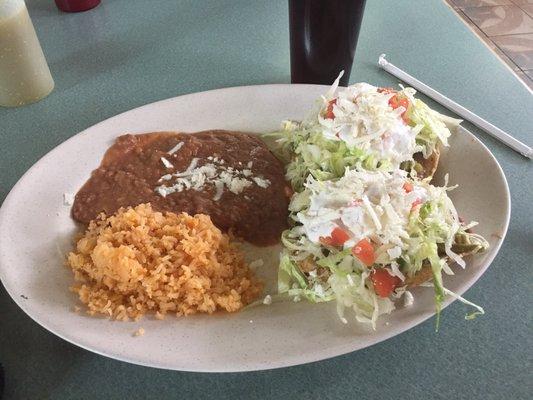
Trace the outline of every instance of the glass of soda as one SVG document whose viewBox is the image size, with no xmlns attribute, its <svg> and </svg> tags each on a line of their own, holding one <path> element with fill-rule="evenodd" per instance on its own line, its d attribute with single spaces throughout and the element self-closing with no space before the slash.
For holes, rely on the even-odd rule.
<svg viewBox="0 0 533 400">
<path fill-rule="evenodd" d="M 291 83 L 331 84 L 343 69 L 345 73 L 340 80 L 340 85 L 345 87 L 348 83 L 366 0 L 289 0 L 291 76 Z"/>
</svg>

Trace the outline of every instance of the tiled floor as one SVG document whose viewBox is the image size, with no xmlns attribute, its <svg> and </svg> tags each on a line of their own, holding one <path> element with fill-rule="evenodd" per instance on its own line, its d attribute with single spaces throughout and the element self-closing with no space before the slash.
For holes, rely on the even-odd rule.
<svg viewBox="0 0 533 400">
<path fill-rule="evenodd" d="M 522 80 L 533 90 L 533 0 L 446 0 L 457 13 L 489 46 L 504 62 L 508 64 L 518 77 Z"/>
</svg>

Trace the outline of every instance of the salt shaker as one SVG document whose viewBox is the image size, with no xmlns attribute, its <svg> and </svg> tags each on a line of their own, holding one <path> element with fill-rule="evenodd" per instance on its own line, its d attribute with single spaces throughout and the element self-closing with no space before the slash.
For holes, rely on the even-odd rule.
<svg viewBox="0 0 533 400">
<path fill-rule="evenodd" d="M 0 106 L 18 106 L 36 102 L 47 96 L 54 89 L 54 82 L 26 7 L 24 0 L 2 0 L 0 4 Z"/>
</svg>

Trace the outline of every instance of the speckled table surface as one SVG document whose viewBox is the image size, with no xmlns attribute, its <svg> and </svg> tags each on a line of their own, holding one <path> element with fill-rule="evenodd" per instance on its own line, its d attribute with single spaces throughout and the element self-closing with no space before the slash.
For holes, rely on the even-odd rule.
<svg viewBox="0 0 533 400">
<path fill-rule="evenodd" d="M 368 398 L 525 399 L 531 391 L 531 298 L 533 261 L 532 163 L 466 124 L 495 154 L 508 178 L 512 197 L 512 217 L 508 235 L 500 253 L 484 276 L 466 293 L 469 299 L 486 307 L 487 315 L 474 321 L 464 321 L 464 307 L 457 302 L 445 310 L 441 331 L 435 334 L 432 319 L 402 334 L 365 350 L 321 362 L 279 370 L 234 374 L 203 374 L 172 372 L 130 365 L 90 353 L 57 338 L 32 321 L 15 305 L 0 285 L 0 360 L 6 372 L 5 399 L 53 399 L 242 398 L 341 399 Z M 173 96 L 215 88 L 253 84 L 289 82 L 288 13 L 286 1 L 184 1 L 104 0 L 98 8 L 81 14 L 60 14 L 51 0 L 29 0 L 28 6 L 56 82 L 54 93 L 40 103 L 17 109 L 0 109 L 0 197 L 2 201 L 20 176 L 40 157 L 67 138 L 101 120 L 137 106 Z M 392 62 L 524 141 L 533 145 L 533 96 L 440 0 L 369 0 L 350 82 L 363 81 L 390 86 L 397 82 L 375 66 L 378 55 L 384 51 Z"/>
</svg>

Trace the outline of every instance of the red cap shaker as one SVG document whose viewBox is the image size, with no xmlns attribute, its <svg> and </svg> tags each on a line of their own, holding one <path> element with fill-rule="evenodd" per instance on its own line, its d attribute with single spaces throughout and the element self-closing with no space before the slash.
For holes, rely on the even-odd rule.
<svg viewBox="0 0 533 400">
<path fill-rule="evenodd" d="M 93 8 L 100 4 L 100 0 L 55 0 L 57 7 L 61 10 L 65 12 L 80 12 L 88 10 Z"/>
</svg>

